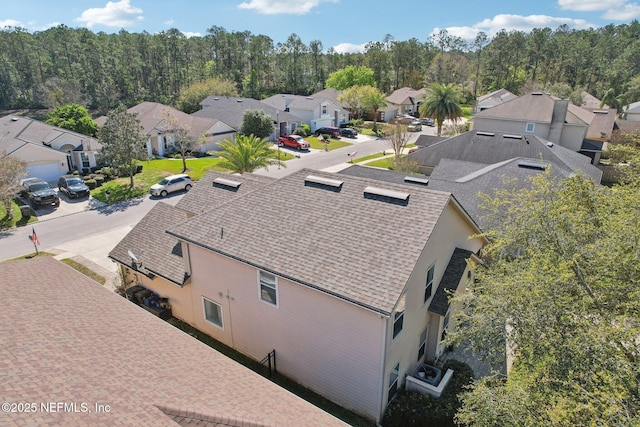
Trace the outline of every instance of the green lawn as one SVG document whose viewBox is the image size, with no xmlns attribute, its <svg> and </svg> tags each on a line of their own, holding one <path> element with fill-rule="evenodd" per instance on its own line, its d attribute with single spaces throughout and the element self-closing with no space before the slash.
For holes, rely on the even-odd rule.
<svg viewBox="0 0 640 427">
<path fill-rule="evenodd" d="M 68 265 L 76 270 L 81 273 L 95 281 L 103 285 L 105 284 L 106 280 L 104 277 L 96 273 L 92 270 L 82 264 L 79 263 L 70 258 L 65 258 L 60 261 Z"/>
<path fill-rule="evenodd" d="M 14 217 L 10 218 L 7 214 L 7 212 L 3 204 L 0 204 L 0 229 L 6 229 L 13 228 L 19 226 L 23 226 L 31 222 L 36 222 L 37 218 L 32 209 L 30 218 L 23 218 L 21 214 L 20 207 L 23 204 L 21 200 L 16 198 L 12 200 L 11 205 L 11 211 Z"/>
<path fill-rule="evenodd" d="M 373 154 L 357 158 L 353 160 L 353 163 L 360 163 L 379 158 L 389 153 L 378 152 Z"/>
<path fill-rule="evenodd" d="M 352 145 L 352 144 L 342 139 L 335 139 L 331 138 L 328 146 L 328 150 L 332 150 Z M 324 150 L 325 148 L 325 143 L 318 141 L 318 138 L 314 136 L 304 138 L 311 144 L 311 148 L 315 149 Z"/>
<path fill-rule="evenodd" d="M 393 166 L 393 162 L 394 158 L 392 155 L 391 157 L 379 159 L 380 160 L 375 160 L 366 164 L 366 166 L 382 168 L 388 169 Z"/>
</svg>

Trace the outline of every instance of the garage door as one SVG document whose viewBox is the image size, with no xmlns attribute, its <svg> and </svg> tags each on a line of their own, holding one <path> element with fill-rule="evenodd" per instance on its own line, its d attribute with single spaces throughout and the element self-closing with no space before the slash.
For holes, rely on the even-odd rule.
<svg viewBox="0 0 640 427">
<path fill-rule="evenodd" d="M 60 166 L 58 162 L 52 163 L 32 165 L 27 166 L 27 171 L 28 177 L 35 177 L 40 178 L 48 182 L 57 182 L 58 179 L 62 174 L 60 170 Z"/>
</svg>

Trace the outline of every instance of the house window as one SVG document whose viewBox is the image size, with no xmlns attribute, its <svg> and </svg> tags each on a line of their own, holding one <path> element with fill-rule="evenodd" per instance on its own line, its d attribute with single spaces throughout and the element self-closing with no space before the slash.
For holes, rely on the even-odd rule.
<svg viewBox="0 0 640 427">
<path fill-rule="evenodd" d="M 90 164 L 89 159 L 87 154 L 83 152 L 81 152 L 80 155 L 82 163 L 82 167 L 85 168 L 89 168 L 90 166 Z"/>
<path fill-rule="evenodd" d="M 277 292 L 277 283 L 275 275 L 261 271 L 260 270 L 259 274 L 260 298 L 261 300 L 276 306 L 278 305 Z"/>
<path fill-rule="evenodd" d="M 322 105 L 322 115 L 327 115 L 327 105 Z"/>
<path fill-rule="evenodd" d="M 394 340 L 398 334 L 402 331 L 403 327 L 403 323 L 405 311 L 405 293 L 401 297 L 395 312 L 394 316 L 393 335 Z"/>
<path fill-rule="evenodd" d="M 450 309 L 448 309 L 444 319 L 441 336 L 441 341 L 443 341 L 445 339 L 448 327 L 450 316 Z"/>
<path fill-rule="evenodd" d="M 206 320 L 223 329 L 222 306 L 208 299 L 203 297 L 203 304 L 205 316 Z"/>
<path fill-rule="evenodd" d="M 389 402 L 394 398 L 397 393 L 398 389 L 399 367 L 399 362 L 393 369 L 390 373 L 389 378 L 388 398 L 388 402 Z"/>
<path fill-rule="evenodd" d="M 420 362 L 424 356 L 426 351 L 426 350 L 427 328 L 425 328 L 421 334 L 420 337 L 419 342 L 418 357 L 417 361 Z"/>
<path fill-rule="evenodd" d="M 429 298 L 430 298 L 432 294 L 433 282 L 434 276 L 435 264 L 430 267 L 430 268 L 427 273 L 427 276 L 425 285 L 424 300 L 423 302 L 426 303 Z"/>
<path fill-rule="evenodd" d="M 526 125 L 525 132 L 528 133 L 534 133 L 535 127 L 535 123 L 527 123 Z"/>
</svg>

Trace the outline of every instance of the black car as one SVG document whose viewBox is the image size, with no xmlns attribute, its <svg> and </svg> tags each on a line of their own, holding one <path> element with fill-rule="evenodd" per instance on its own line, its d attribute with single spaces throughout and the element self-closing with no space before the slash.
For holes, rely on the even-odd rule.
<svg viewBox="0 0 640 427">
<path fill-rule="evenodd" d="M 330 126 L 327 126 L 319 128 L 314 132 L 316 136 L 321 135 L 329 135 L 329 137 L 338 138 L 340 137 L 340 129 L 336 127 Z"/>
<path fill-rule="evenodd" d="M 358 133 L 355 129 L 349 128 L 344 128 L 340 129 L 341 136 L 343 136 L 351 138 L 356 138 L 358 134 Z"/>
<path fill-rule="evenodd" d="M 58 183 L 58 187 L 59 191 L 66 194 L 70 198 L 77 198 L 84 197 L 88 196 L 90 190 L 88 186 L 78 177 L 73 175 L 66 175 L 59 178 Z"/>
<path fill-rule="evenodd" d="M 58 195 L 55 191 L 48 183 L 41 179 L 37 178 L 31 178 L 23 181 L 23 193 L 33 208 L 36 209 L 40 206 L 48 205 L 59 206 L 60 202 Z"/>
</svg>

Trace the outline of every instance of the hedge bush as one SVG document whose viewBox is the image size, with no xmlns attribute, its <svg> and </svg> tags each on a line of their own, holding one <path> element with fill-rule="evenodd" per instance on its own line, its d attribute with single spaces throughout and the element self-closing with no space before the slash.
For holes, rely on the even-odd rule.
<svg viewBox="0 0 640 427">
<path fill-rule="evenodd" d="M 101 175 L 96 175 L 94 179 L 96 183 L 96 187 L 100 187 L 105 181 L 105 177 Z"/>
<path fill-rule="evenodd" d="M 95 189 L 97 187 L 97 183 L 95 179 L 86 179 L 84 182 L 89 188 L 91 190 Z"/>
<path fill-rule="evenodd" d="M 449 368 L 453 370 L 454 374 L 440 398 L 435 398 L 429 395 L 425 395 L 415 392 L 402 391 L 389 405 L 386 410 L 381 424 L 385 427 L 442 427 L 455 426 L 454 417 L 461 404 L 458 395 L 465 391 L 465 387 L 471 383 L 474 377 L 473 371 L 466 363 L 450 360 L 444 363 L 443 373 Z"/>
</svg>

